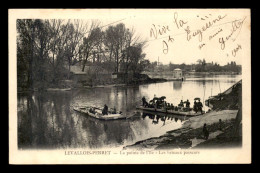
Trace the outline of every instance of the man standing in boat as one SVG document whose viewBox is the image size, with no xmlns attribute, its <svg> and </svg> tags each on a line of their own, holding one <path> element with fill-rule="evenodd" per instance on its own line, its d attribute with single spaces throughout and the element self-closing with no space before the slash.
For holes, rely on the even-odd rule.
<svg viewBox="0 0 260 173">
<path fill-rule="evenodd" d="M 142 100 L 142 104 L 145 108 L 147 102 L 146 101 L 145 97 L 143 96 Z"/>
<path fill-rule="evenodd" d="M 193 108 L 196 113 L 197 113 L 198 109 L 196 100 L 194 100 L 194 104 Z"/>
<path fill-rule="evenodd" d="M 167 105 L 166 101 L 162 101 L 162 108 L 167 114 Z"/>
<path fill-rule="evenodd" d="M 112 114 L 116 114 L 116 110 L 115 105 L 112 112 Z"/>
<path fill-rule="evenodd" d="M 200 113 L 203 114 L 202 109 L 203 105 L 200 101 L 200 99 L 198 103 L 197 102 L 197 107 L 198 111 L 202 112 Z"/>
<path fill-rule="evenodd" d="M 183 100 L 181 100 L 180 104 L 178 106 L 182 108 L 183 106 L 184 108 Z"/>
<path fill-rule="evenodd" d="M 190 108 L 190 103 L 188 99 L 187 99 L 186 103 L 186 107 L 189 108 Z"/>
<path fill-rule="evenodd" d="M 103 109 L 102 112 L 103 115 L 108 115 L 108 106 L 105 104 Z"/>
<path fill-rule="evenodd" d="M 171 110 L 174 110 L 174 105 L 172 103 L 170 107 L 171 107 Z"/>
</svg>

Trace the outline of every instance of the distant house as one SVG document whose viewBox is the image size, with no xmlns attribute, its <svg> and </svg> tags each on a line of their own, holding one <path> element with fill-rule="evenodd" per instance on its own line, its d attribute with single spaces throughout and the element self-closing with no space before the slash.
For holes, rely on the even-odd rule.
<svg viewBox="0 0 260 173">
<path fill-rule="evenodd" d="M 179 68 L 177 68 L 173 70 L 173 78 L 179 79 L 183 79 L 184 78 L 183 75 L 183 71 Z"/>
<path fill-rule="evenodd" d="M 79 75 L 94 74 L 94 73 L 97 74 L 110 74 L 111 76 L 111 73 L 100 66 L 98 65 L 85 65 L 84 71 L 82 71 L 82 68 L 83 66 L 81 62 L 79 62 L 71 66 L 70 67 L 70 72 L 74 74 L 75 75 Z"/>
<path fill-rule="evenodd" d="M 72 75 L 72 79 L 77 81 L 81 81 L 88 80 L 94 77 L 95 78 L 106 78 L 111 79 L 112 77 L 112 73 L 106 70 L 100 66 L 96 65 L 86 65 L 84 69 L 84 71 L 82 71 L 82 67 L 83 67 L 81 62 L 79 62 L 71 66 L 70 67 L 70 72 Z"/>
</svg>

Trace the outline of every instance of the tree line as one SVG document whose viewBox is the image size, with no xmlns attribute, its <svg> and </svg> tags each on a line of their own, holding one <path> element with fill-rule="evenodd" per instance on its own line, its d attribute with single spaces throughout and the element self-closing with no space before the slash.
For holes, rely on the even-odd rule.
<svg viewBox="0 0 260 173">
<path fill-rule="evenodd" d="M 122 22 L 114 26 L 110 25 L 103 31 L 101 26 L 101 22 L 97 20 L 88 21 L 88 22 L 81 20 L 62 20 L 50 19 L 46 20 L 34 19 L 19 19 L 17 22 L 17 55 L 18 87 L 31 89 L 36 88 L 45 88 L 59 85 L 59 81 L 71 78 L 70 68 L 80 61 L 82 71 L 85 71 L 85 66 L 98 66 L 110 72 L 121 73 L 140 73 L 144 67 L 144 56 L 143 49 L 145 45 L 145 41 L 141 39 L 141 37 L 136 34 L 134 28 L 129 29 Z"/>
<path fill-rule="evenodd" d="M 207 72 L 230 72 L 241 73 L 242 69 L 241 65 L 237 65 L 235 61 L 228 62 L 227 64 L 222 66 L 219 64 L 213 61 L 209 63 L 207 63 L 205 59 L 201 60 L 200 58 L 195 65 L 195 63 L 191 64 L 184 64 L 186 63 L 178 64 L 170 63 L 166 65 L 159 64 L 159 66 L 157 61 L 151 62 L 149 60 L 145 60 L 144 62 L 145 66 L 144 70 L 152 72 L 159 71 L 163 72 L 172 71 L 177 68 L 179 68 L 185 71 Z"/>
</svg>

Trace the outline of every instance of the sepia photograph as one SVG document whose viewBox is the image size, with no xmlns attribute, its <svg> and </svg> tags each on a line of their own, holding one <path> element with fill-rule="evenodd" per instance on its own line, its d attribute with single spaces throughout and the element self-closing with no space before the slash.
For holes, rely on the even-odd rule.
<svg viewBox="0 0 260 173">
<path fill-rule="evenodd" d="M 9 9 L 9 163 L 14 164 L 122 164 L 187 163 L 251 163 L 251 22 L 250 9 Z"/>
</svg>

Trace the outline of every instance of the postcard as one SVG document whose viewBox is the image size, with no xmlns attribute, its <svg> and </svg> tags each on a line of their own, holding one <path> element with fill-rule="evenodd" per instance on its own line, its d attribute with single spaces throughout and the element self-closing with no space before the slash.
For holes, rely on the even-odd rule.
<svg viewBox="0 0 260 173">
<path fill-rule="evenodd" d="M 9 46 L 9 164 L 170 164 L 251 163 L 251 9 L 237 9 L 232 9 L 9 9 Z"/>
</svg>

